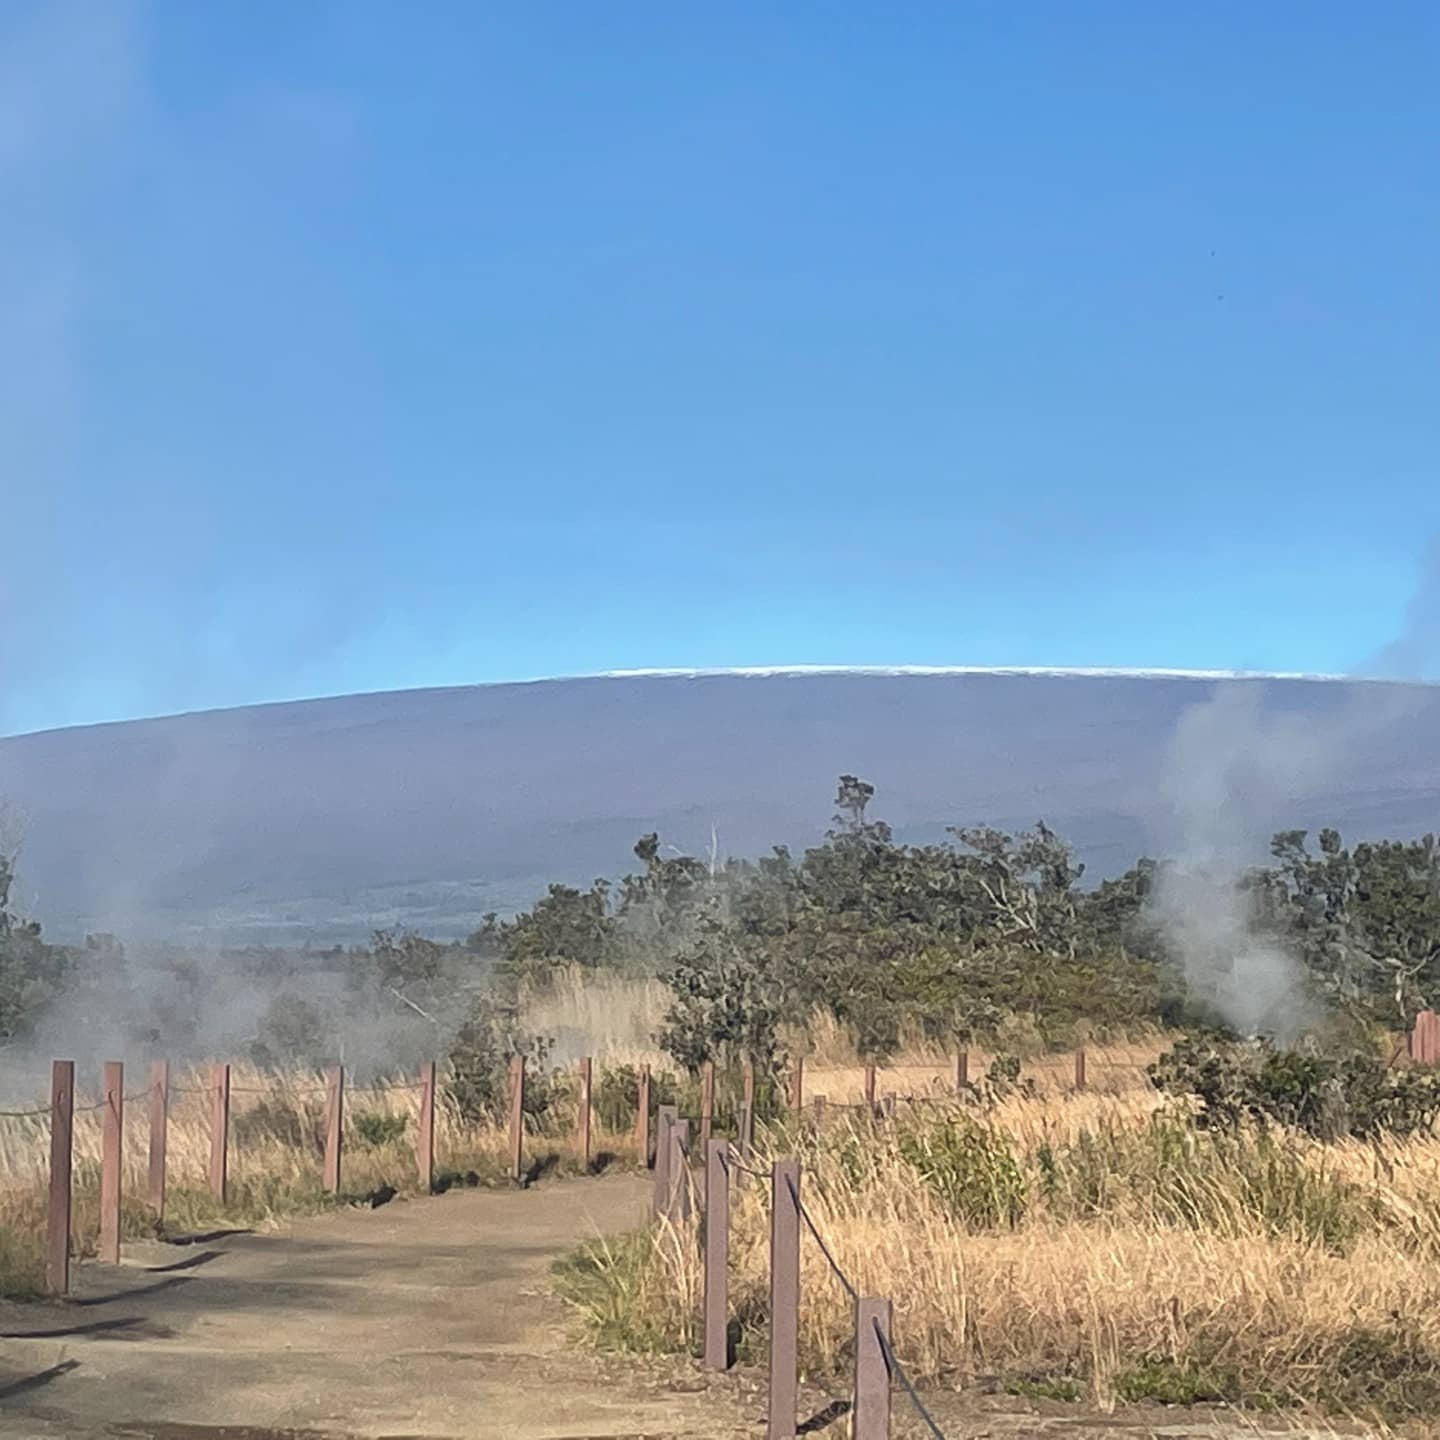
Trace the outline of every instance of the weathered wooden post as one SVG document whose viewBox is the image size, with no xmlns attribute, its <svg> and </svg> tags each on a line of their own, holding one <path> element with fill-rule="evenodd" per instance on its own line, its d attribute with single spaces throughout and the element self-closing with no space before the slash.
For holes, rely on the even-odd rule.
<svg viewBox="0 0 1440 1440">
<path fill-rule="evenodd" d="M 969 1088 L 969 1057 L 968 1050 L 963 1049 L 958 1052 L 956 1059 L 956 1076 L 955 1081 L 957 1093 L 962 1094 Z"/>
<path fill-rule="evenodd" d="M 640 1166 L 645 1167 L 652 1163 L 650 1155 L 650 1105 L 651 1073 L 649 1064 L 641 1066 L 637 1082 L 636 1144 Z"/>
<path fill-rule="evenodd" d="M 792 1061 L 791 1088 L 791 1108 L 798 1116 L 803 1112 L 804 1102 L 804 1057 L 796 1055 Z"/>
<path fill-rule="evenodd" d="M 72 1157 L 73 1153 L 74 1061 L 53 1061 L 50 1097 L 51 1142 L 47 1219 L 46 1286 L 51 1295 L 66 1295 L 69 1290 Z"/>
<path fill-rule="evenodd" d="M 669 1126 L 669 1191 L 666 1204 L 666 1216 L 673 1224 L 688 1219 L 691 1212 L 689 1149 L 690 1129 L 689 1118 L 676 1118 Z"/>
<path fill-rule="evenodd" d="M 703 1364 L 709 1369 L 726 1370 L 729 1363 L 728 1326 L 728 1252 L 729 1230 L 728 1142 L 723 1138 L 710 1140 L 706 1147 L 705 1168 L 704 1292 L 703 1308 L 704 1326 Z"/>
<path fill-rule="evenodd" d="M 890 1342 L 892 1308 L 890 1299 L 860 1298 L 856 1307 L 855 1382 L 852 1440 L 889 1440 L 891 1417 L 891 1384 L 889 1364 L 886 1348 Z"/>
<path fill-rule="evenodd" d="M 867 1112 L 872 1116 L 876 1113 L 876 1066 L 872 1063 L 867 1063 L 864 1068 L 864 1101 Z"/>
<path fill-rule="evenodd" d="M 896 1113 L 898 1097 L 894 1092 L 889 1092 L 882 1097 L 881 1106 L 881 1118 L 888 1120 L 893 1120 Z"/>
<path fill-rule="evenodd" d="M 525 1056 L 516 1053 L 510 1059 L 509 1090 L 509 1172 L 512 1183 L 520 1183 L 523 1172 L 523 1148 L 525 1081 Z"/>
<path fill-rule="evenodd" d="M 747 1164 L 751 1161 L 754 1149 L 754 1110 L 753 1101 L 744 1101 L 741 1106 L 738 1127 L 737 1147 L 742 1161 Z"/>
<path fill-rule="evenodd" d="M 591 1163 L 591 1120 L 592 1060 L 588 1056 L 580 1059 L 577 1065 L 578 1079 L 576 1144 L 582 1169 L 588 1173 Z"/>
<path fill-rule="evenodd" d="M 755 1099 L 756 1083 L 755 1064 L 753 1058 L 748 1058 L 743 1061 L 742 1074 L 742 1106 L 749 1107 L 753 1115 Z"/>
<path fill-rule="evenodd" d="M 797 1159 L 778 1159 L 772 1165 L 768 1378 L 769 1390 L 767 1440 L 793 1440 L 796 1435 L 798 1394 L 799 1264 L 800 1221 L 799 1204 L 800 1168 Z"/>
<path fill-rule="evenodd" d="M 437 1063 L 432 1061 L 422 1064 L 420 1074 L 420 1090 L 416 1145 L 417 1177 L 422 1194 L 432 1193 L 434 1183 L 435 1143 L 435 1122 L 437 1079 Z"/>
<path fill-rule="evenodd" d="M 344 1067 L 339 1065 L 326 1071 L 326 1124 L 323 1178 L 323 1188 L 330 1194 L 338 1195 L 341 1188 L 342 1151 L 344 1102 Z"/>
<path fill-rule="evenodd" d="M 658 1113 L 656 1150 L 655 1154 L 653 1210 L 656 1217 L 667 1214 L 670 1199 L 671 1127 L 676 1123 L 677 1111 L 674 1105 L 660 1105 Z"/>
<path fill-rule="evenodd" d="M 817 1093 L 813 1098 L 812 1104 L 813 1116 L 813 1127 L 817 1133 L 822 1128 L 826 1112 L 827 1098 L 824 1093 Z"/>
<path fill-rule="evenodd" d="M 706 1060 L 702 1066 L 701 1079 L 700 1138 L 702 1154 L 707 1150 L 713 1128 L 714 1101 L 715 1095 L 715 1069 L 713 1060 Z"/>
<path fill-rule="evenodd" d="M 231 1066 L 227 1063 L 212 1067 L 210 1091 L 211 1106 L 210 1131 L 209 1183 L 212 1196 L 223 1206 L 226 1202 L 228 1190 L 228 1133 L 231 1081 Z"/>
<path fill-rule="evenodd" d="M 157 1223 L 163 1223 L 165 1209 L 168 1126 L 169 1065 L 164 1059 L 152 1062 L 147 1100 L 148 1124 L 148 1206 Z"/>
<path fill-rule="evenodd" d="M 1085 1048 L 1081 1047 L 1076 1050 L 1074 1061 L 1074 1087 L 1077 1092 L 1084 1091 L 1087 1087 L 1087 1060 Z"/>
<path fill-rule="evenodd" d="M 1433 1010 L 1425 1009 L 1416 1014 L 1409 1038 L 1409 1051 L 1411 1060 L 1418 1065 L 1433 1065 L 1440 1061 L 1440 1021 Z"/>
<path fill-rule="evenodd" d="M 102 1088 L 102 1145 L 98 1257 L 103 1263 L 118 1264 L 120 1260 L 120 1238 L 123 1148 L 124 1068 L 122 1062 L 106 1062 L 103 1067 Z"/>
</svg>

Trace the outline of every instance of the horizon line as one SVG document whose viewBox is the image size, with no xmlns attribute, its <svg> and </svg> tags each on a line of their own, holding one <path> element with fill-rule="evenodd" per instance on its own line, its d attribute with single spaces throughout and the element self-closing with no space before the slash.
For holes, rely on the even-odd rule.
<svg viewBox="0 0 1440 1440">
<path fill-rule="evenodd" d="M 607 680 L 647 679 L 770 678 L 848 675 L 910 677 L 1018 676 L 1060 678 L 1166 679 L 1205 682 L 1278 681 L 1296 683 L 1341 683 L 1434 688 L 1440 681 L 1337 673 L 1167 667 L 1144 667 L 805 664 L 716 667 L 638 667 L 519 678 L 296 696 L 76 723 L 0 734 L 0 742 L 109 726 L 153 723 L 234 712 L 400 695 Z"/>
</svg>

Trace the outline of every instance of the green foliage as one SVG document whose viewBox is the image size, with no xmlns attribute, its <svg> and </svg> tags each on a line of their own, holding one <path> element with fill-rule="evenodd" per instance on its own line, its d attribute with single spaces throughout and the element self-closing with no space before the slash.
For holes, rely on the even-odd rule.
<svg viewBox="0 0 1440 1440">
<path fill-rule="evenodd" d="M 962 1117 L 942 1124 L 911 1126 L 901 1130 L 898 1137 L 899 1152 L 953 1213 L 976 1230 L 1018 1225 L 1025 1212 L 1028 1198 L 1027 1178 L 1008 1138 L 994 1129 Z"/>
<path fill-rule="evenodd" d="M 371 1148 L 378 1148 L 397 1142 L 403 1138 L 408 1128 L 408 1119 L 405 1115 L 376 1111 L 362 1111 L 354 1114 L 351 1120 L 351 1126 L 355 1136 L 361 1143 Z"/>
<path fill-rule="evenodd" d="M 1337 1056 L 1281 1049 L 1266 1041 L 1241 1044 L 1199 1036 L 1187 1036 L 1149 1068 L 1153 1084 L 1166 1092 L 1194 1100 L 1196 1121 L 1203 1127 L 1234 1129 L 1245 1120 L 1289 1126 L 1326 1141 L 1347 1137 L 1368 1138 L 1384 1133 L 1404 1136 L 1430 1127 L 1440 1113 L 1440 1073 L 1410 1069 L 1392 1070 L 1377 1055 L 1360 1051 Z"/>
<path fill-rule="evenodd" d="M 292 1099 L 281 1092 L 263 1096 L 251 1106 L 232 1115 L 231 1132 L 237 1149 L 242 1150 L 253 1145 L 266 1142 L 323 1153 L 325 1141 L 325 1119 L 322 1105 Z"/>
<path fill-rule="evenodd" d="M 546 1069 L 553 1042 L 545 1037 L 528 1036 L 519 1030 L 512 1011 L 500 1005 L 492 996 L 482 996 L 457 1034 L 450 1051 L 445 1093 L 462 1119 L 468 1122 L 499 1122 L 508 1106 L 510 1057 L 518 1053 L 527 1059 L 524 1105 L 526 1115 L 538 1122 L 556 1103 L 562 1083 Z"/>
</svg>

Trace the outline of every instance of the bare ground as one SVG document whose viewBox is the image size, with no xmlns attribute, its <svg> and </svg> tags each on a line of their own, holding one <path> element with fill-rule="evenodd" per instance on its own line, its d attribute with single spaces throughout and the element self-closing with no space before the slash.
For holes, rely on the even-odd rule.
<svg viewBox="0 0 1440 1440">
<path fill-rule="evenodd" d="M 470 1192 L 305 1220 L 284 1231 L 199 1238 L 191 1244 L 131 1246 L 122 1267 L 84 1266 L 76 1271 L 76 1295 L 64 1304 L 0 1307 L 0 1435 L 28 1440 L 320 1440 L 505 1437 L 521 1440 L 737 1440 L 764 1434 L 764 1398 L 759 1376 L 704 1377 L 685 1362 L 642 1364 L 593 1356 L 577 1343 L 569 1318 L 547 1287 L 550 1262 L 586 1238 L 630 1229 L 642 1216 L 649 1187 L 632 1176 L 550 1183 L 524 1192 Z M 1256 1433 L 1233 1418 L 1160 1411 L 1105 1418 L 1070 1407 L 974 1404 L 937 1398 L 937 1414 L 951 1436 L 1219 1436 Z M 818 1393 L 807 1397 L 811 1434 L 848 1434 L 845 1407 Z M 919 1434 L 905 1419 L 896 1434 Z M 897 1394 L 897 1423 L 907 1412 Z"/>
</svg>

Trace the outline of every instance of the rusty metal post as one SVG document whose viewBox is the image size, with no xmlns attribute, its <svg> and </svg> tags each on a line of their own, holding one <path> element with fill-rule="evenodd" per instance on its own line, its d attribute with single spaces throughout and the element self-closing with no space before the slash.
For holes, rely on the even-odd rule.
<svg viewBox="0 0 1440 1440">
<path fill-rule="evenodd" d="M 344 1067 L 330 1068 L 326 1073 L 326 1125 L 323 1179 L 323 1188 L 329 1193 L 338 1195 L 341 1188 L 342 1150 L 344 1103 Z"/>
<path fill-rule="evenodd" d="M 106 1062 L 103 1067 L 102 1090 L 102 1145 L 98 1257 L 103 1263 L 118 1264 L 120 1259 L 120 1241 L 123 1141 L 124 1068 L 122 1062 Z"/>
<path fill-rule="evenodd" d="M 798 1396 L 798 1340 L 799 1318 L 800 1166 L 796 1159 L 777 1159 L 772 1166 L 772 1201 L 771 1205 L 768 1387 L 767 1440 L 793 1440 L 796 1435 Z"/>
<path fill-rule="evenodd" d="M 892 1308 L 890 1299 L 859 1298 L 856 1308 L 855 1380 L 852 1440 L 889 1440 L 891 1419 L 891 1377 L 886 1351 L 891 1338 Z"/>
<path fill-rule="evenodd" d="M 519 1053 L 511 1056 L 509 1080 L 509 1172 L 512 1183 L 520 1183 L 523 1172 L 523 1149 L 525 1082 L 525 1057 Z"/>
<path fill-rule="evenodd" d="M 956 1092 L 963 1094 L 969 1086 L 969 1057 L 968 1050 L 963 1049 L 958 1052 L 956 1059 Z"/>
<path fill-rule="evenodd" d="M 661 1105 L 658 1112 L 657 1131 L 654 1171 L 654 1191 L 652 1208 L 656 1217 L 666 1215 L 670 1197 L 670 1168 L 671 1150 L 670 1129 L 676 1121 L 677 1111 L 674 1105 Z"/>
<path fill-rule="evenodd" d="M 163 1223 L 165 1209 L 168 1129 L 169 1066 L 166 1060 L 152 1062 L 147 1102 L 149 1135 L 148 1144 L 148 1206 L 157 1223 Z"/>
<path fill-rule="evenodd" d="M 640 1068 L 637 1085 L 636 1145 L 640 1166 L 645 1167 L 651 1165 L 650 1146 L 650 1104 L 651 1074 L 650 1067 L 647 1063 Z"/>
<path fill-rule="evenodd" d="M 432 1193 L 434 1182 L 435 1142 L 435 1120 L 437 1077 L 437 1063 L 432 1061 L 422 1065 L 420 1073 L 420 1091 L 416 1146 L 417 1176 L 421 1193 Z"/>
<path fill-rule="evenodd" d="M 74 1061 L 53 1061 L 50 1097 L 51 1138 L 49 1185 L 47 1215 L 46 1286 L 51 1295 L 66 1295 L 69 1290 L 72 1157 L 73 1153 Z"/>
<path fill-rule="evenodd" d="M 690 1126 L 688 1118 L 676 1118 L 669 1127 L 668 1191 L 665 1214 L 670 1221 L 677 1224 L 689 1218 L 691 1211 L 690 1180 L 691 1174 L 688 1153 L 690 1138 Z"/>
<path fill-rule="evenodd" d="M 700 1142 L 702 1154 L 707 1150 L 713 1128 L 715 1085 L 715 1069 L 713 1061 L 708 1060 L 702 1065 L 701 1082 L 700 1130 Z"/>
<path fill-rule="evenodd" d="M 216 1064 L 212 1070 L 210 1091 L 211 1101 L 210 1134 L 209 1181 L 212 1196 L 223 1206 L 226 1202 L 228 1189 L 228 1134 L 231 1080 L 231 1068 L 229 1064 Z"/>
<path fill-rule="evenodd" d="M 798 1115 L 803 1111 L 804 1103 L 804 1056 L 795 1056 L 792 1062 L 791 1089 L 791 1108 Z"/>
<path fill-rule="evenodd" d="M 1077 1092 L 1085 1090 L 1087 1086 L 1087 1060 L 1085 1048 L 1081 1047 L 1076 1051 L 1074 1061 L 1074 1087 Z"/>
<path fill-rule="evenodd" d="M 728 1261 L 729 1225 L 728 1142 L 722 1138 L 709 1141 L 706 1148 L 705 1163 L 704 1296 L 703 1304 L 704 1332 L 703 1364 L 709 1370 L 726 1370 L 729 1363 L 728 1327 Z"/>
<path fill-rule="evenodd" d="M 579 1059 L 577 1066 L 578 1077 L 576 1145 L 579 1152 L 582 1169 L 588 1173 L 591 1162 L 591 1122 L 592 1060 L 589 1056 Z"/>
<path fill-rule="evenodd" d="M 867 1063 L 864 1069 L 864 1101 L 866 1108 L 870 1115 L 874 1115 L 876 1110 L 876 1066 L 872 1063 Z"/>
</svg>

